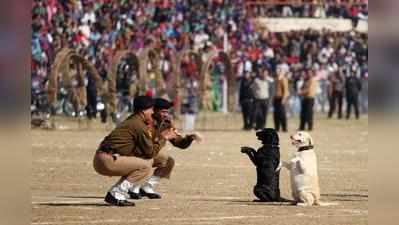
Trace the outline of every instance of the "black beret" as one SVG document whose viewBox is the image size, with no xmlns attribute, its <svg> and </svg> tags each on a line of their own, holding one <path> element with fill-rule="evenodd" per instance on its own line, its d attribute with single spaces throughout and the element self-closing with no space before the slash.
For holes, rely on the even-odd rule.
<svg viewBox="0 0 399 225">
<path fill-rule="evenodd" d="M 173 103 L 165 99 L 161 98 L 157 98 L 155 99 L 154 100 L 154 108 L 157 109 L 170 109 L 173 105 Z"/>
<path fill-rule="evenodd" d="M 134 98 L 133 107 L 134 107 L 134 111 L 139 111 L 148 109 L 154 106 L 154 101 L 152 97 L 146 96 L 138 96 Z"/>
</svg>

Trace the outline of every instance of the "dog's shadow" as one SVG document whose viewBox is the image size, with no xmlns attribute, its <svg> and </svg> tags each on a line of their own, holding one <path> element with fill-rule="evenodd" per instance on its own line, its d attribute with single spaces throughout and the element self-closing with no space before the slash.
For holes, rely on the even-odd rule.
<svg viewBox="0 0 399 225">
<path fill-rule="evenodd" d="M 360 194 L 352 193 L 348 194 L 344 193 L 335 194 L 331 194 L 327 193 L 329 194 L 321 194 L 321 196 L 330 200 L 335 201 L 354 201 L 352 202 L 361 201 L 368 201 L 368 194 Z"/>
<path fill-rule="evenodd" d="M 236 205 L 255 206 L 295 206 L 295 202 L 291 200 L 285 199 L 281 199 L 281 201 L 277 202 L 265 202 L 255 199 L 256 200 L 246 199 L 210 199 L 204 198 L 202 199 L 191 199 L 191 201 L 208 202 L 224 202 L 225 204 L 232 205 Z"/>
</svg>

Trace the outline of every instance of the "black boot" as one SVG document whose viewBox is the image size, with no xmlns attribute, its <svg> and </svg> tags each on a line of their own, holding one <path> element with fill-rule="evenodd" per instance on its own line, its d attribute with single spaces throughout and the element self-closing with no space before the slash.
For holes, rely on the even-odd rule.
<svg viewBox="0 0 399 225">
<path fill-rule="evenodd" d="M 140 195 L 146 197 L 148 197 L 150 199 L 161 199 L 161 195 L 157 193 L 148 193 L 144 191 L 144 190 L 140 188 Z"/>
<path fill-rule="evenodd" d="M 136 193 L 132 191 L 129 190 L 128 193 L 130 197 L 130 199 L 142 199 L 142 195 L 141 197 L 140 193 Z"/>
<path fill-rule="evenodd" d="M 135 203 L 127 201 L 128 200 L 119 200 L 114 197 L 109 191 L 105 197 L 104 201 L 111 205 L 124 207 L 125 206 L 135 206 Z"/>
</svg>

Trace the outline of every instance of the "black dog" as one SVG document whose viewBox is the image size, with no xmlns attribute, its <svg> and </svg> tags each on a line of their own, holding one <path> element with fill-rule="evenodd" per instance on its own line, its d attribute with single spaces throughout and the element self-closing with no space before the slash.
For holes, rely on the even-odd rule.
<svg viewBox="0 0 399 225">
<path fill-rule="evenodd" d="M 256 151 L 252 148 L 248 147 L 241 147 L 241 152 L 247 154 L 256 167 L 257 173 L 257 183 L 254 188 L 254 193 L 257 198 L 261 201 L 265 202 L 280 201 L 279 176 L 280 155 L 279 146 L 279 138 L 277 132 L 273 129 L 269 128 L 265 128 L 255 133 L 257 137 L 262 142 L 263 146 Z"/>
</svg>

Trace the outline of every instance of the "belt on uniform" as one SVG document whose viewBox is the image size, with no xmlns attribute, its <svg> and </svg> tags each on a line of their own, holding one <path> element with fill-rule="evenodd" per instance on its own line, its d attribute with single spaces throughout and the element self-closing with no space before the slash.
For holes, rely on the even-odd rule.
<svg viewBox="0 0 399 225">
<path fill-rule="evenodd" d="M 106 153 L 111 154 L 115 153 L 110 144 L 105 143 L 101 143 L 98 148 L 97 151 Z"/>
<path fill-rule="evenodd" d="M 97 149 L 96 153 L 103 154 L 107 154 L 111 155 L 114 154 L 110 151 L 98 150 Z"/>
</svg>

